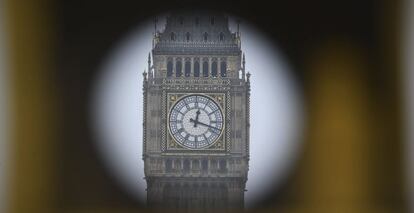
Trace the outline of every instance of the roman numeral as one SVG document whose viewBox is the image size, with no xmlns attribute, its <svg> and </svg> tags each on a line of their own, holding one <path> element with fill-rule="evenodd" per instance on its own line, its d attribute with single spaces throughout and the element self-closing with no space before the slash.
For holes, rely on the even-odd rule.
<svg viewBox="0 0 414 213">
<path fill-rule="evenodd" d="M 184 131 L 184 128 L 180 128 L 180 130 L 179 128 L 175 134 L 179 134 Z"/>
<path fill-rule="evenodd" d="M 197 95 L 195 98 L 195 108 L 198 108 L 198 104 Z"/>
<path fill-rule="evenodd" d="M 174 108 L 174 112 L 175 111 L 183 115 L 184 115 L 182 112 Z"/>
<path fill-rule="evenodd" d="M 219 133 L 220 135 L 220 131 L 222 131 L 216 128 L 209 128 L 211 132 L 212 132 L 218 135 Z"/>
<path fill-rule="evenodd" d="M 208 99 L 203 109 L 205 109 L 208 105 L 210 101 L 209 99 Z"/>
<path fill-rule="evenodd" d="M 213 114 L 220 109 L 217 109 L 208 114 L 209 116 Z"/>
<path fill-rule="evenodd" d="M 195 148 L 199 147 L 198 146 L 197 136 L 196 138 L 195 136 L 194 147 Z"/>
<path fill-rule="evenodd" d="M 190 108 L 188 104 L 187 99 L 183 99 L 185 106 L 187 109 L 191 109 Z"/>
</svg>

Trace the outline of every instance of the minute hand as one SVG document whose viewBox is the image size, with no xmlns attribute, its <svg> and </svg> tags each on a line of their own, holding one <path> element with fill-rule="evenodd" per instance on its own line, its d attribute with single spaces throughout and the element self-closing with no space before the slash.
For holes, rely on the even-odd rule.
<svg viewBox="0 0 414 213">
<path fill-rule="evenodd" d="M 196 123 L 207 127 L 221 131 L 222 130 L 216 127 L 214 127 L 210 125 L 197 121 L 194 122 Z"/>
</svg>

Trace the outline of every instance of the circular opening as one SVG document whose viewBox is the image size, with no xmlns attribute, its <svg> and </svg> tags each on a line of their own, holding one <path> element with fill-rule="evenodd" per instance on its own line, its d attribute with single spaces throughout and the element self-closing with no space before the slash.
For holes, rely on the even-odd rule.
<svg viewBox="0 0 414 213">
<path fill-rule="evenodd" d="M 245 201 L 247 207 L 251 207 L 257 202 L 262 200 L 280 184 L 282 179 L 286 177 L 297 156 L 301 141 L 303 118 L 302 100 L 289 66 L 283 56 L 272 41 L 245 19 L 240 27 L 243 34 L 241 41 L 241 49 L 245 53 L 246 63 L 246 71 L 251 72 L 250 121 L 250 155 L 248 179 L 246 184 Z M 110 172 L 125 190 L 140 201 L 145 203 L 146 197 L 146 183 L 144 179 L 144 163 L 142 159 L 143 137 L 143 78 L 142 73 L 147 66 L 148 54 L 152 50 L 153 24 L 150 20 L 142 23 L 133 31 L 122 39 L 116 47 L 108 55 L 102 66 L 100 76 L 96 79 L 91 107 L 94 127 L 97 139 L 97 146 L 100 151 L 103 161 Z M 237 22 L 240 18 L 229 17 L 229 25 L 232 32 L 237 28 Z M 164 16 L 158 16 L 158 26 L 162 26 L 165 22 Z"/>
</svg>

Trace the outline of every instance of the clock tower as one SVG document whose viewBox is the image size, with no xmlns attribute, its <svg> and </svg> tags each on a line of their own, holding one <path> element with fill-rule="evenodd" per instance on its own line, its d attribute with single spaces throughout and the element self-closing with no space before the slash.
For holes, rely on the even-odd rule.
<svg viewBox="0 0 414 213">
<path fill-rule="evenodd" d="M 230 32 L 228 19 L 224 14 L 199 11 L 191 12 L 173 12 L 167 18 L 165 28 L 160 32 L 155 32 L 153 39 L 153 48 L 148 57 L 148 70 L 144 72 L 143 101 L 144 106 L 143 133 L 143 156 L 147 186 L 147 205 L 155 207 L 178 208 L 182 209 L 195 208 L 211 209 L 220 208 L 243 208 L 245 187 L 248 172 L 249 152 L 249 118 L 250 74 L 245 72 L 245 59 L 241 49 L 240 32 Z"/>
</svg>

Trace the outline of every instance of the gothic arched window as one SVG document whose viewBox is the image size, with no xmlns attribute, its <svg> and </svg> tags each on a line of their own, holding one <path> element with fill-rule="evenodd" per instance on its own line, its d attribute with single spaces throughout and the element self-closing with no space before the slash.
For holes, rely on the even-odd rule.
<svg viewBox="0 0 414 213">
<path fill-rule="evenodd" d="M 171 32 L 170 36 L 170 40 L 173 41 L 175 41 L 176 37 L 175 33 L 173 32 Z"/>
<path fill-rule="evenodd" d="M 217 169 L 217 161 L 215 160 L 211 160 L 210 165 L 211 168 L 213 169 Z"/>
<path fill-rule="evenodd" d="M 208 34 L 206 31 L 203 35 L 203 40 L 206 41 L 208 40 Z"/>
<path fill-rule="evenodd" d="M 226 160 L 223 160 L 223 159 L 219 161 L 219 170 L 223 172 L 227 170 Z"/>
<path fill-rule="evenodd" d="M 197 59 L 194 63 L 194 77 L 199 77 L 200 75 L 200 64 L 198 60 Z"/>
<path fill-rule="evenodd" d="M 184 21 L 183 17 L 179 17 L 179 22 L 182 26 Z"/>
<path fill-rule="evenodd" d="M 219 36 L 219 40 L 222 41 L 224 41 L 224 34 L 222 31 Z"/>
<path fill-rule="evenodd" d="M 169 172 L 172 170 L 172 160 L 171 159 L 167 159 L 165 165 L 166 163 L 165 167 L 166 165 L 166 171 Z"/>
<path fill-rule="evenodd" d="M 194 160 L 192 163 L 193 170 L 194 169 L 199 169 L 200 168 L 200 164 L 199 160 Z"/>
<path fill-rule="evenodd" d="M 211 25 L 214 25 L 215 21 L 214 17 L 211 17 L 210 21 Z"/>
<path fill-rule="evenodd" d="M 199 18 L 197 17 L 196 16 L 195 21 L 196 26 L 200 25 L 199 24 Z"/>
<path fill-rule="evenodd" d="M 217 64 L 218 66 L 217 61 L 213 61 L 212 63 L 212 67 L 211 74 L 213 77 L 217 77 L 217 75 L 218 69 Z"/>
<path fill-rule="evenodd" d="M 222 61 L 221 64 L 220 68 L 221 68 L 220 72 L 221 70 L 221 77 L 226 77 L 227 64 L 226 61 Z"/>
<path fill-rule="evenodd" d="M 203 77 L 208 77 L 209 75 L 208 63 L 209 62 L 205 61 L 203 63 Z"/>
<path fill-rule="evenodd" d="M 176 77 L 181 77 L 182 75 L 182 63 L 180 59 L 176 61 Z"/>
<path fill-rule="evenodd" d="M 186 41 L 189 42 L 190 40 L 190 33 L 188 31 L 186 34 Z"/>
<path fill-rule="evenodd" d="M 172 61 L 168 61 L 167 66 L 167 77 L 171 77 L 173 74 L 173 62 Z"/>
<path fill-rule="evenodd" d="M 207 159 L 203 159 L 202 162 L 201 166 L 203 171 L 206 172 L 208 171 L 208 160 Z"/>
<path fill-rule="evenodd" d="M 183 163 L 183 168 L 184 172 L 189 172 L 190 170 L 190 161 L 187 159 L 185 159 Z"/>
<path fill-rule="evenodd" d="M 185 63 L 185 77 L 189 77 L 191 74 L 191 63 L 188 59 Z"/>
</svg>

